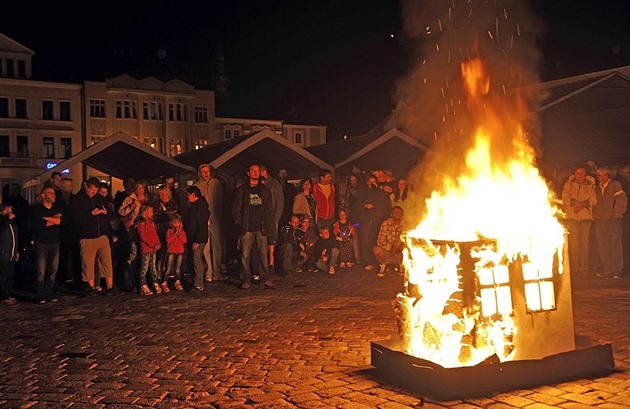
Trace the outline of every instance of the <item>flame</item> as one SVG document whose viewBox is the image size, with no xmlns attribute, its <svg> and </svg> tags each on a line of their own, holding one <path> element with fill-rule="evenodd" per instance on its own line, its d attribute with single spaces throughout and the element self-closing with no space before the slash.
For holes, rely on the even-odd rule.
<svg viewBox="0 0 630 409">
<path fill-rule="evenodd" d="M 403 317 L 401 330 L 406 353 L 449 367 L 474 365 L 495 354 L 501 360 L 508 360 L 517 346 L 511 343 L 517 330 L 511 317 L 514 309 L 510 283 L 512 271 L 521 274 L 528 310 L 537 311 L 555 307 L 553 283 L 539 281 L 553 276 L 553 265 L 562 274 L 562 250 L 564 243 L 564 229 L 557 219 L 558 209 L 553 204 L 553 195 L 535 165 L 535 153 L 527 141 L 518 112 L 506 113 L 507 108 L 517 110 L 523 104 L 496 100 L 490 95 L 491 81 L 481 60 L 475 59 L 461 65 L 462 79 L 468 92 L 468 107 L 476 121 L 473 144 L 465 154 L 463 171 L 455 178 L 445 176 L 441 187 L 433 191 L 425 203 L 425 214 L 416 228 L 406 234 L 407 248 L 404 253 L 405 276 L 407 295 L 399 294 L 397 300 L 398 311 Z M 467 280 L 473 280 L 475 290 L 472 296 L 464 290 Z M 462 264 L 468 264 L 474 277 L 463 277 Z"/>
</svg>

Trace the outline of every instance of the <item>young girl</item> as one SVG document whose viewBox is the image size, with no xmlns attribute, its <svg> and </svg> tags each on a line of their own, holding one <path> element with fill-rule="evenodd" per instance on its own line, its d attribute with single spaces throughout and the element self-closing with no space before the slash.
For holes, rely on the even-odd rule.
<svg viewBox="0 0 630 409">
<path fill-rule="evenodd" d="M 174 276 L 175 280 L 174 287 L 178 292 L 183 290 L 180 280 L 180 272 L 183 260 L 185 245 L 187 241 L 186 235 L 182 227 L 182 222 L 181 217 L 177 214 L 173 214 L 170 220 L 170 225 L 166 233 L 167 253 L 167 261 L 165 281 L 171 273 L 174 267 Z"/>
<path fill-rule="evenodd" d="M 355 231 L 352 223 L 348 220 L 348 216 L 346 210 L 340 210 L 338 214 L 338 220 L 333 225 L 333 233 L 338 243 L 340 267 L 353 267 L 355 259 L 353 248 L 353 238 Z"/>
<path fill-rule="evenodd" d="M 153 218 L 154 211 L 152 205 L 145 203 L 141 206 L 140 215 L 138 218 L 136 226 L 139 238 L 141 255 L 141 265 L 139 273 L 140 291 L 141 295 L 149 295 L 153 294 L 147 284 L 146 273 L 150 271 L 154 292 L 158 294 L 162 293 L 160 282 L 156 268 L 156 252 L 160 249 L 161 245 Z"/>
</svg>

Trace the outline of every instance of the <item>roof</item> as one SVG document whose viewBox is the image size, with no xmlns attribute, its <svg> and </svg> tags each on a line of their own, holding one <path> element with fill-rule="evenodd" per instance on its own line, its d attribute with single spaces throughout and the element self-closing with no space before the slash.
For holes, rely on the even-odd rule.
<svg viewBox="0 0 630 409">
<path fill-rule="evenodd" d="M 542 140 L 543 152 L 541 158 L 544 164 L 557 168 L 570 168 L 591 159 L 598 165 L 630 164 L 630 76 L 624 73 L 624 68 L 618 71 L 608 71 L 577 77 L 575 81 L 552 82 L 542 89 L 550 95 L 538 112 L 542 126 Z"/>
<path fill-rule="evenodd" d="M 333 169 L 331 165 L 299 146 L 287 140 L 268 129 L 264 129 L 256 133 L 245 135 L 229 140 L 213 144 L 203 148 L 183 153 L 175 157 L 179 162 L 196 167 L 203 163 L 208 163 L 224 175 L 232 174 L 237 175 L 244 175 L 252 163 L 264 164 L 270 168 L 275 169 L 282 167 L 286 168 L 291 176 L 295 177 L 315 173 L 322 169 Z"/>
<path fill-rule="evenodd" d="M 30 49 L 5 35 L 0 32 L 0 49 L 1 51 L 21 53 L 30 54 L 31 56 L 36 53 Z"/>
<path fill-rule="evenodd" d="M 349 171 L 354 163 L 364 170 L 377 169 L 389 169 L 401 172 L 409 171 L 428 148 L 414 139 L 397 129 L 390 129 L 380 134 L 371 133 L 341 141 L 318 145 L 306 148 L 310 152 L 333 164 L 336 170 Z"/>
<path fill-rule="evenodd" d="M 62 170 L 81 163 L 115 177 L 122 179 L 131 177 L 137 180 L 148 180 L 170 174 L 174 175 L 196 173 L 196 169 L 186 165 L 158 152 L 149 146 L 122 132 L 118 132 L 87 148 L 68 159 L 58 164 L 27 183 L 26 187 L 38 184 L 48 179 L 53 172 Z"/>
</svg>

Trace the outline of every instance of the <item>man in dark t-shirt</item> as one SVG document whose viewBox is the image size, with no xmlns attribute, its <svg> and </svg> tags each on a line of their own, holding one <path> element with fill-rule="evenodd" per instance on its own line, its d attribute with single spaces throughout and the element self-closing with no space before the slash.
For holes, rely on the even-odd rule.
<svg viewBox="0 0 630 409">
<path fill-rule="evenodd" d="M 237 189 L 232 211 L 235 223 L 240 233 L 239 237 L 241 258 L 241 269 L 240 274 L 242 283 L 240 288 L 245 289 L 250 288 L 252 279 L 251 260 L 251 252 L 255 242 L 258 256 L 261 279 L 265 288 L 277 288 L 270 278 L 267 253 L 267 237 L 270 229 L 275 228 L 275 223 L 273 217 L 273 205 L 270 190 L 260 180 L 260 165 L 252 164 L 249 168 L 247 181 Z"/>
</svg>

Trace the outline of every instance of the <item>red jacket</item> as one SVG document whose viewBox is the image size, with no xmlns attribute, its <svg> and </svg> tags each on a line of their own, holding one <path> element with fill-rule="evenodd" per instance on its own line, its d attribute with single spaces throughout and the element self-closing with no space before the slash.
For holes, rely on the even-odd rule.
<svg viewBox="0 0 630 409">
<path fill-rule="evenodd" d="M 152 220 L 146 219 L 138 223 L 136 227 L 139 235 L 141 251 L 143 253 L 147 253 L 157 251 L 161 246 L 160 240 L 158 236 L 155 224 Z"/>
<path fill-rule="evenodd" d="M 182 228 L 177 234 L 175 229 L 176 228 L 170 227 L 166 233 L 167 253 L 171 254 L 183 254 L 185 249 L 184 245 L 186 244 L 187 240 L 186 233 Z"/>
<path fill-rule="evenodd" d="M 335 217 L 335 187 L 332 183 L 330 186 L 330 193 L 328 197 L 326 197 L 318 182 L 313 185 L 313 190 L 312 194 L 317 203 L 317 219 L 331 219 Z"/>
</svg>

